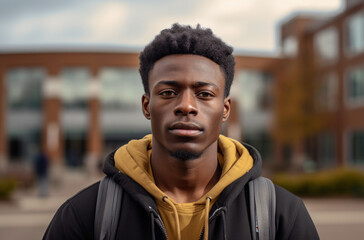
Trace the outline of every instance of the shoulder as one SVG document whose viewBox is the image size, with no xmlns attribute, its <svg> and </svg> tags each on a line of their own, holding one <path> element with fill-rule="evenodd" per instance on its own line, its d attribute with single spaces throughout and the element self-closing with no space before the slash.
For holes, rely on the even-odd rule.
<svg viewBox="0 0 364 240">
<path fill-rule="evenodd" d="M 275 185 L 276 195 L 276 214 L 278 218 L 278 223 L 282 223 L 287 224 L 291 223 L 296 219 L 303 209 L 303 207 L 305 211 L 305 207 L 303 202 L 302 199 L 283 188 L 279 186 Z M 287 222 L 288 217 L 289 221 Z"/>
<path fill-rule="evenodd" d="M 82 190 L 78 193 L 69 199 L 64 203 L 60 206 L 53 218 L 46 231 L 43 239 L 92 239 L 93 237 L 94 222 L 96 205 L 98 190 L 99 183 L 96 183 Z"/>
<path fill-rule="evenodd" d="M 82 226 L 80 227 L 89 228 L 90 225 L 93 226 L 94 222 L 96 206 L 98 191 L 99 181 L 82 190 L 66 201 L 64 205 L 71 211 L 72 209 L 73 215 L 80 224 Z"/>
<path fill-rule="evenodd" d="M 285 189 L 277 185 L 273 185 L 275 186 L 277 202 L 277 207 L 279 206 L 283 206 L 288 207 L 288 206 L 293 205 L 299 204 L 302 203 L 302 199 Z"/>
<path fill-rule="evenodd" d="M 101 182 L 97 182 L 83 189 L 73 196 L 67 200 L 66 204 L 67 203 L 80 210 L 87 208 L 91 208 L 95 209 L 96 208 L 96 204 L 98 192 L 99 184 Z"/>
<path fill-rule="evenodd" d="M 319 239 L 316 229 L 312 220 L 306 208 L 302 199 L 283 188 L 279 186 L 275 185 L 276 195 L 276 215 L 277 235 L 278 239 Z"/>
</svg>

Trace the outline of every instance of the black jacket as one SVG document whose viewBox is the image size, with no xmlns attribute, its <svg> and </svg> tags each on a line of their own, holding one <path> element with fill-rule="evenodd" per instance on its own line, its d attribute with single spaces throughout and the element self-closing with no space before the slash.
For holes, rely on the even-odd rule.
<svg viewBox="0 0 364 240">
<path fill-rule="evenodd" d="M 153 197 L 129 177 L 119 172 L 114 166 L 113 152 L 107 157 L 104 167 L 104 172 L 122 186 L 124 190 L 118 229 L 116 239 L 166 239 L 166 234 Z M 249 172 L 225 188 L 210 211 L 209 230 L 209 239 L 252 239 L 251 226 L 249 212 L 249 200 L 248 181 L 261 175 L 261 159 L 258 152 L 252 147 L 245 144 L 254 160 L 254 166 Z M 77 194 L 65 202 L 58 210 L 46 231 L 43 239 L 61 240 L 72 239 L 94 239 L 95 208 L 99 183 L 95 183 Z M 276 185 L 276 239 L 308 240 L 319 239 L 316 229 L 301 199 Z"/>
</svg>

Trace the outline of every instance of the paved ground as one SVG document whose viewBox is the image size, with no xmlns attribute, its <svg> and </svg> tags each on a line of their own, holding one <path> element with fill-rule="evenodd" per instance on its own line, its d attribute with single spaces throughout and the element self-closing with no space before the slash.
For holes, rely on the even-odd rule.
<svg viewBox="0 0 364 240">
<path fill-rule="evenodd" d="M 80 171 L 67 171 L 64 178 L 58 186 L 53 186 L 50 190 L 49 197 L 43 198 L 39 198 L 37 189 L 29 189 L 15 192 L 10 202 L 0 202 L 0 239 L 19 240 L 37 240 L 41 239 L 48 225 L 59 206 L 67 199 L 85 187 L 97 181 L 100 177 L 94 178 L 96 177 L 91 178 Z"/>
<path fill-rule="evenodd" d="M 315 222 L 317 228 L 321 239 L 339 240 L 340 239 L 355 240 L 364 239 L 364 199 L 304 199 L 306 205 L 314 222 Z"/>
<path fill-rule="evenodd" d="M 46 228 L 58 207 L 68 198 L 76 193 L 84 187 L 96 181 L 98 179 L 88 177 L 84 174 L 79 172 L 67 172 L 66 177 L 63 181 L 63 184 L 58 187 L 52 188 L 50 192 L 50 196 L 46 198 L 38 198 L 36 189 L 31 189 L 16 192 L 13 197 L 13 201 L 9 202 L 0 202 L 0 239 L 19 240 L 27 239 L 28 240 L 36 240 L 41 239 Z M 364 199 L 304 199 L 307 207 L 318 229 L 321 239 L 339 240 L 344 239 L 356 240 L 357 239 L 364 239 Z"/>
</svg>

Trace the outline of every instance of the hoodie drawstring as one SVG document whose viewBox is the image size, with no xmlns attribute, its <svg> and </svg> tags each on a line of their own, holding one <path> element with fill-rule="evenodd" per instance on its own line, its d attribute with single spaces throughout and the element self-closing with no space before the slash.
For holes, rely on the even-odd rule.
<svg viewBox="0 0 364 240">
<path fill-rule="evenodd" d="M 162 200 L 167 203 L 172 207 L 175 218 L 176 227 L 177 233 L 177 239 L 180 240 L 181 240 L 181 233 L 179 219 L 177 210 L 173 203 L 169 200 L 167 196 L 163 196 Z"/>
<path fill-rule="evenodd" d="M 210 203 L 212 199 L 211 197 L 206 197 L 205 212 L 205 216 L 204 233 L 204 240 L 208 240 L 209 222 L 209 215 L 210 207 Z"/>
<path fill-rule="evenodd" d="M 169 200 L 167 196 L 163 196 L 162 200 L 168 204 L 173 210 L 173 211 L 175 218 L 176 227 L 177 233 L 177 239 L 180 240 L 181 240 L 181 232 L 178 214 L 178 212 L 174 204 Z M 206 197 L 205 210 L 204 232 L 204 240 L 208 240 L 209 223 L 209 219 L 210 203 L 212 199 L 211 197 Z"/>
</svg>

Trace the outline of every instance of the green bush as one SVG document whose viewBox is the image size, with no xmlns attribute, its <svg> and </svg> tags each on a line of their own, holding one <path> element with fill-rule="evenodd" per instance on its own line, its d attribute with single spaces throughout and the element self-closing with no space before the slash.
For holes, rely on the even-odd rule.
<svg viewBox="0 0 364 240">
<path fill-rule="evenodd" d="M 356 170 L 339 168 L 341 169 L 329 170 L 313 173 L 289 175 L 291 174 L 277 174 L 272 178 L 273 182 L 300 196 L 307 197 L 316 197 L 337 196 L 360 197 L 364 197 L 364 173 Z"/>
<path fill-rule="evenodd" d="M 12 192 L 15 190 L 16 186 L 16 181 L 14 179 L 4 178 L 0 178 L 0 200 L 5 200 L 10 198 Z"/>
</svg>

